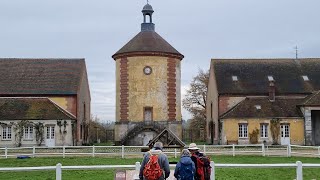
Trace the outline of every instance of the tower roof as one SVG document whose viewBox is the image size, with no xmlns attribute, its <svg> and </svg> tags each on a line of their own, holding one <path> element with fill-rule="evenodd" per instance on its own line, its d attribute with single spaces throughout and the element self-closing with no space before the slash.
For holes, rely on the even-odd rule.
<svg viewBox="0 0 320 180">
<path fill-rule="evenodd" d="M 146 4 L 143 8 L 142 12 L 144 13 L 145 12 L 152 12 L 153 14 L 154 11 L 151 5 L 150 4 Z"/>
<path fill-rule="evenodd" d="M 154 31 L 142 31 L 139 33 L 125 45 L 111 57 L 115 59 L 122 56 L 128 56 L 136 54 L 138 55 L 141 54 L 165 55 L 171 56 L 175 56 L 181 59 L 183 58 L 183 55 L 180 53 L 165 40 L 158 34 Z"/>
<path fill-rule="evenodd" d="M 125 45 L 118 51 L 113 55 L 113 59 L 117 59 L 120 57 L 128 56 L 151 55 L 156 56 L 154 55 L 173 57 L 180 59 L 183 59 L 184 56 L 180 53 L 165 40 L 158 34 L 155 31 L 155 26 L 153 22 L 152 24 L 152 13 L 154 12 L 152 7 L 150 4 L 146 4 L 143 8 L 142 12 L 143 14 L 144 20 L 142 24 L 141 25 L 141 32 L 139 33 Z M 149 16 L 149 22 L 147 22 L 147 16 Z"/>
</svg>

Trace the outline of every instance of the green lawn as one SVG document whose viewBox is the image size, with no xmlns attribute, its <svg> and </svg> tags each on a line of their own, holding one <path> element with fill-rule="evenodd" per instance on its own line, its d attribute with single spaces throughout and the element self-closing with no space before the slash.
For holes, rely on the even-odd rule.
<svg viewBox="0 0 320 180">
<path fill-rule="evenodd" d="M 41 158 L 19 159 L 0 159 L 0 167 L 13 167 L 44 166 L 54 166 L 58 163 L 65 165 L 118 165 L 127 164 L 134 165 L 136 161 L 141 161 L 141 158 L 124 159 L 118 158 L 106 158 L 98 157 L 94 158 L 86 157 L 68 157 L 64 159 L 60 158 Z M 274 179 L 281 179 L 285 180 L 290 179 L 295 179 L 295 168 L 254 169 L 226 169 L 218 168 L 216 171 L 216 179 L 257 179 L 261 180 Z M 297 161 L 301 161 L 304 163 L 320 163 L 320 158 L 307 158 L 293 157 L 289 158 L 283 157 L 272 157 L 250 156 L 238 156 L 234 157 L 230 156 L 213 156 L 211 159 L 215 161 L 215 163 L 253 163 L 251 164 L 260 163 L 268 164 L 275 163 L 294 163 Z M 71 180 L 74 179 L 80 180 L 91 179 L 103 179 L 112 180 L 114 177 L 114 170 L 63 170 L 63 179 Z M 0 172 L 0 179 L 25 180 L 43 180 L 55 179 L 55 171 L 33 171 L 31 172 Z M 320 179 L 320 169 L 307 169 L 305 167 L 303 171 L 304 179 Z M 171 158 L 169 162 L 177 162 L 178 159 Z"/>
</svg>

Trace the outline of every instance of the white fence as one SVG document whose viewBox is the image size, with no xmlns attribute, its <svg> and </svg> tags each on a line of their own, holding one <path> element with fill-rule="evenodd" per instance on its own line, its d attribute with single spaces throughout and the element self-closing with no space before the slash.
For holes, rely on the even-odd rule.
<svg viewBox="0 0 320 180">
<path fill-rule="evenodd" d="M 33 157 L 38 157 L 59 156 L 64 158 L 67 156 L 93 156 L 91 157 L 100 156 L 118 156 L 123 158 L 132 156 L 143 155 L 142 148 L 149 148 L 146 146 L 58 146 L 54 147 L 36 147 L 4 148 L 0 148 L 0 157 L 8 158 L 9 157 L 16 157 L 22 155 Z M 275 146 L 260 144 L 255 145 L 199 145 L 200 149 L 207 155 L 230 155 L 234 156 L 239 155 L 250 155 L 273 156 L 285 156 L 289 157 L 294 156 L 301 156 L 320 157 L 320 146 L 301 146 L 295 145 L 279 146 Z M 165 154 L 176 157 L 180 154 L 180 149 L 164 149 Z"/>
<path fill-rule="evenodd" d="M 20 167 L 0 168 L 0 172 L 3 171 L 24 171 L 47 170 L 55 170 L 56 172 L 56 180 L 61 180 L 62 178 L 62 170 L 70 170 L 101 169 L 114 169 L 118 168 L 127 169 L 135 169 L 136 171 L 136 175 L 132 178 L 134 179 L 138 179 L 138 174 L 140 167 L 140 162 L 136 162 L 136 165 L 108 165 L 86 166 L 62 166 L 60 163 L 55 166 L 32 167 Z M 303 168 L 320 168 L 320 164 L 307 164 L 309 163 L 302 164 L 302 162 L 298 161 L 296 163 L 282 164 L 216 164 L 213 162 L 211 162 L 212 171 L 211 172 L 211 180 L 215 180 L 215 172 L 216 168 L 296 168 L 296 180 L 303 180 Z M 170 165 L 171 169 L 175 167 L 175 165 Z"/>
</svg>

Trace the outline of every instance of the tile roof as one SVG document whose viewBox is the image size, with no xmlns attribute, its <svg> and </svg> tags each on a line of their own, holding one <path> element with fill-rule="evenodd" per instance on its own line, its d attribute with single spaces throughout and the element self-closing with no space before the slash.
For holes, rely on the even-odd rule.
<svg viewBox="0 0 320 180">
<path fill-rule="evenodd" d="M 246 99 L 242 101 L 234 107 L 219 117 L 223 119 L 232 118 L 266 118 L 285 117 L 289 118 L 290 117 L 303 117 L 302 113 L 301 112 L 297 106 L 299 104 L 304 100 L 303 98 L 297 99 L 282 98 L 278 98 L 273 102 L 269 101 L 268 97 L 260 98 L 249 98 L 247 97 Z M 260 105 L 261 109 L 260 109 L 255 106 Z"/>
<path fill-rule="evenodd" d="M 151 52 L 155 52 L 166 53 L 183 57 L 184 56 L 180 53 L 165 40 L 160 35 L 153 31 L 142 31 L 139 33 L 125 45 L 118 51 L 112 56 L 115 60 L 119 55 L 124 54 L 132 53 Z"/>
<path fill-rule="evenodd" d="M 47 98 L 0 98 L 0 120 L 71 120 L 77 119 L 70 113 L 66 111 L 61 108 L 56 104 Z"/>
<path fill-rule="evenodd" d="M 30 59 L 0 58 L 0 96 L 13 95 L 50 94 L 77 94 L 78 89 L 80 85 L 81 79 L 83 75 L 86 71 L 85 60 L 83 59 Z"/>
<path fill-rule="evenodd" d="M 305 100 L 299 105 L 306 106 L 320 106 L 320 90 L 318 91 L 317 91 L 310 95 L 305 98 Z"/>
<path fill-rule="evenodd" d="M 242 95 L 255 94 L 268 94 L 269 81 L 267 76 L 274 76 L 276 94 L 307 94 L 320 89 L 320 58 L 311 58 L 309 59 L 297 59 L 299 60 L 291 59 L 213 59 L 211 62 L 214 69 L 217 83 L 218 93 L 221 94 L 238 94 Z M 310 81 L 305 81 L 302 77 L 303 75 L 307 75 Z M 239 81 L 232 81 L 232 76 L 237 76 Z"/>
</svg>

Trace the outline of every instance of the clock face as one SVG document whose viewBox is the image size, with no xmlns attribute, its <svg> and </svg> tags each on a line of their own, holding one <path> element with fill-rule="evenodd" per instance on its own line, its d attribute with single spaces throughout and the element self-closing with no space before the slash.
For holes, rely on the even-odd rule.
<svg viewBox="0 0 320 180">
<path fill-rule="evenodd" d="M 143 72 L 144 70 L 144 74 L 149 75 L 152 73 L 152 68 L 150 66 L 146 66 L 145 68 L 144 66 Z"/>
</svg>

